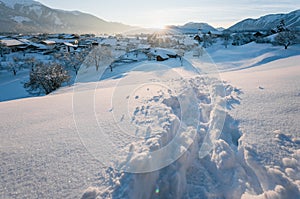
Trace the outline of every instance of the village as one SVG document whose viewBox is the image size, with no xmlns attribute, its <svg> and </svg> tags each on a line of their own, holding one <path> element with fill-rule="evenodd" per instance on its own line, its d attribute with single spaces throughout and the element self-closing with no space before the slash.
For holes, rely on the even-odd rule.
<svg viewBox="0 0 300 199">
<path fill-rule="evenodd" d="M 198 58 L 202 57 L 208 49 L 218 49 L 244 45 L 251 42 L 262 43 L 270 43 L 274 45 L 283 45 L 287 48 L 286 42 L 292 43 L 293 38 L 284 39 L 280 44 L 276 39 L 278 33 L 270 31 L 234 32 L 230 32 L 226 30 L 220 31 L 210 31 L 198 29 L 198 32 L 190 32 L 182 33 L 172 30 L 164 30 L 150 34 L 139 34 L 127 35 L 117 34 L 113 35 L 75 34 L 53 34 L 47 33 L 37 34 L 0 34 L 0 79 L 4 82 L 15 82 L 12 88 L 19 87 L 19 96 L 28 96 L 48 94 L 60 87 L 73 84 L 80 69 L 83 64 L 93 66 L 97 72 L 101 66 L 105 66 L 107 72 L 111 72 L 117 67 L 135 62 L 150 61 L 155 61 L 162 62 L 171 59 L 177 59 L 178 65 L 183 65 L 183 59 L 186 54 Z M 49 76 L 59 76 L 65 74 L 64 78 L 55 83 L 56 86 L 50 89 L 40 88 Z M 11 96 L 6 99 L 14 99 L 20 98 L 9 91 L 9 86 L 5 85 L 5 89 L 10 93 L 3 96 Z M 39 83 L 31 82 L 32 79 L 36 80 L 35 76 L 39 76 Z M 54 70 L 56 74 L 51 74 Z"/>
</svg>

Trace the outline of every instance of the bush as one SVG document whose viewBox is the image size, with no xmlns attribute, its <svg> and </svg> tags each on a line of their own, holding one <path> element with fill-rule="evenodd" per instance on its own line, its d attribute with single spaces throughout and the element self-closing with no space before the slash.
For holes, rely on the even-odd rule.
<svg viewBox="0 0 300 199">
<path fill-rule="evenodd" d="M 60 65 L 56 63 L 46 64 L 42 63 L 38 63 L 40 64 L 37 64 L 34 70 L 30 72 L 30 77 L 29 81 L 24 84 L 24 87 L 31 93 L 37 94 L 43 93 L 48 94 L 54 91 L 59 88 L 62 84 L 69 81 L 70 77 L 67 71 Z"/>
</svg>

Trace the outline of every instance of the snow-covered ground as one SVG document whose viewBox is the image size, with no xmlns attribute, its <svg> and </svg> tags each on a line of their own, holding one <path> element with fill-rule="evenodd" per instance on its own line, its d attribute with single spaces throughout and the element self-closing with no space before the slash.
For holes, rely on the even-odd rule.
<svg viewBox="0 0 300 199">
<path fill-rule="evenodd" d="M 184 60 L 182 67 L 179 58 L 163 62 L 149 61 L 128 64 L 114 68 L 113 73 L 106 69 L 95 74 L 95 69 L 82 67 L 74 87 L 65 87 L 48 96 L 0 102 L 0 131 L 0 198 L 184 198 L 300 198 L 300 142 L 299 109 L 300 86 L 299 45 L 290 46 L 288 50 L 265 44 L 251 44 L 240 47 L 231 47 L 226 49 L 219 44 L 208 49 L 210 57 L 205 55 L 198 60 L 194 58 Z M 222 71 L 220 75 L 215 73 L 213 60 Z M 102 81 L 98 81 L 102 71 Z"/>
</svg>

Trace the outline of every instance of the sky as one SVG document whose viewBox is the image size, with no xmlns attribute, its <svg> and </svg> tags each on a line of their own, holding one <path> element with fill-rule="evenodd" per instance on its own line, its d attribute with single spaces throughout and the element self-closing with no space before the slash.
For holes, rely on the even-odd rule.
<svg viewBox="0 0 300 199">
<path fill-rule="evenodd" d="M 257 18 L 264 15 L 274 13 L 286 13 L 300 8 L 300 0 L 83 0 L 36 0 L 52 8 L 67 10 L 77 10 L 92 14 L 102 19 L 109 21 L 120 22 L 125 24 L 149 28 L 162 28 L 167 25 L 181 25 L 190 22 L 205 22 L 216 27 L 229 27 L 237 22 L 246 18 Z"/>
</svg>

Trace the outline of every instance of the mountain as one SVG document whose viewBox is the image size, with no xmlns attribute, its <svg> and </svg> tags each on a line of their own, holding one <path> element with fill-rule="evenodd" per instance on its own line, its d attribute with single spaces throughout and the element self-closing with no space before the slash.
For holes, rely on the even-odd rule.
<svg viewBox="0 0 300 199">
<path fill-rule="evenodd" d="M 52 9 L 36 1 L 32 0 L 0 0 L 0 32 L 36 33 L 97 33 L 116 33 L 125 32 L 133 29 L 133 27 L 119 23 L 105 21 L 96 17 L 95 16 L 77 11 L 65 11 L 56 9 Z"/>
<path fill-rule="evenodd" d="M 272 14 L 260 17 L 261 18 L 255 19 L 246 19 L 234 25 L 229 28 L 230 31 L 251 31 L 264 30 L 268 30 L 276 28 L 279 24 L 281 20 L 285 20 L 284 21 L 287 27 L 291 29 L 295 29 L 299 30 L 300 26 L 300 11 L 299 9 L 294 11 L 287 14 Z"/>
<path fill-rule="evenodd" d="M 172 31 L 177 32 L 184 33 L 188 33 L 197 34 L 199 31 L 200 30 L 203 32 L 216 31 L 216 29 L 208 24 L 206 23 L 197 23 L 192 22 L 185 24 L 181 26 L 168 26 L 167 28 Z"/>
</svg>

